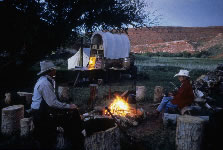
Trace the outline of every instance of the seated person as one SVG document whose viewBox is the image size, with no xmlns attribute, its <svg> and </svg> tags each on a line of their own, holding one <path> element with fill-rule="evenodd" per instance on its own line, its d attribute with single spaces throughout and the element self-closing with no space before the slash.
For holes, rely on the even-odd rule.
<svg viewBox="0 0 223 150">
<path fill-rule="evenodd" d="M 70 139 L 73 149 L 83 149 L 83 137 L 81 133 L 83 129 L 83 123 L 80 117 L 77 106 L 74 104 L 69 104 L 61 102 L 58 100 L 54 91 L 55 85 L 56 68 L 54 64 L 50 61 L 41 61 L 40 64 L 41 70 L 38 74 L 40 77 L 35 85 L 33 94 L 31 107 L 32 111 L 33 120 L 35 128 L 34 129 L 34 136 L 40 143 L 40 147 L 46 149 L 53 149 L 53 146 L 56 141 L 56 128 L 59 126 L 64 129 L 64 136 Z M 63 116 L 57 115 L 58 112 L 62 113 Z"/>
<path fill-rule="evenodd" d="M 166 96 L 164 96 L 159 106 L 157 107 L 156 112 L 158 114 L 163 111 L 166 113 L 171 109 L 178 109 L 180 110 L 186 106 L 188 106 L 192 104 L 194 100 L 194 95 L 193 91 L 192 86 L 189 79 L 190 79 L 189 72 L 190 71 L 184 70 L 180 70 L 179 73 L 174 76 L 174 77 L 178 77 L 179 81 L 181 82 L 181 86 L 180 87 L 176 92 L 177 93 L 170 93 Z"/>
</svg>

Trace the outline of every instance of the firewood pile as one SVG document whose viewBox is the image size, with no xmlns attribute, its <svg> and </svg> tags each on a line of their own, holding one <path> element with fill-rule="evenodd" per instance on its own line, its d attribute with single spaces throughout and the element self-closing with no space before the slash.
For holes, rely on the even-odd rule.
<svg viewBox="0 0 223 150">
<path fill-rule="evenodd" d="M 105 110 L 104 108 L 99 106 L 100 107 L 95 107 L 95 109 L 90 112 L 83 114 L 83 118 L 85 122 L 86 121 L 93 119 L 106 118 L 112 119 L 116 119 L 122 127 L 127 127 L 136 126 L 145 118 L 144 111 L 142 108 L 138 108 L 136 112 L 136 109 L 129 111 L 132 112 L 125 115 L 126 116 L 117 115 L 113 115 L 113 117 L 107 113 L 105 115 Z"/>
<path fill-rule="evenodd" d="M 124 127 L 131 127 L 139 125 L 139 124 L 144 118 L 144 110 L 142 109 L 137 109 L 137 113 L 136 110 L 134 110 L 130 113 L 125 116 L 115 115 L 115 116 L 117 120 L 123 128 Z"/>
<path fill-rule="evenodd" d="M 198 106 L 200 106 L 200 109 L 205 109 L 209 111 L 217 111 L 221 109 L 223 102 L 221 98 L 221 97 L 223 94 L 223 64 L 219 64 L 215 70 L 209 72 L 205 75 L 201 75 L 196 81 L 194 81 L 193 85 L 195 96 L 195 104 Z"/>
</svg>

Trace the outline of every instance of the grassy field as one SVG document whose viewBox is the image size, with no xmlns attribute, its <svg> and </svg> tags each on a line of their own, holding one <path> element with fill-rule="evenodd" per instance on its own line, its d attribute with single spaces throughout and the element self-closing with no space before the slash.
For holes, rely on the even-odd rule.
<svg viewBox="0 0 223 150">
<path fill-rule="evenodd" d="M 141 68 L 139 67 L 146 66 L 165 66 L 178 67 L 190 70 L 197 69 L 202 70 L 206 70 L 210 71 L 215 69 L 219 63 L 223 63 L 223 59 L 219 59 L 201 58 L 197 58 L 189 57 L 191 58 L 177 57 L 150 57 L 142 55 L 135 55 L 136 57 L 135 65 L 139 68 L 139 72 Z"/>
<path fill-rule="evenodd" d="M 223 63 L 223 60 L 217 59 L 219 60 L 200 58 L 192 58 L 160 57 L 151 57 L 140 55 L 136 55 L 135 65 L 137 68 L 137 75 L 136 86 L 145 86 L 146 88 L 145 98 L 143 102 L 147 102 L 149 103 L 153 102 L 154 90 L 155 86 L 163 86 L 166 91 L 170 91 L 174 89 L 174 86 L 169 82 L 173 82 L 175 85 L 179 86 L 180 84 L 177 78 L 174 78 L 174 75 L 179 72 L 180 69 L 186 69 L 190 71 L 190 75 L 192 80 L 196 80 L 200 76 L 212 70 L 216 69 L 217 65 Z M 124 82 L 116 83 L 109 86 L 105 85 L 100 86 L 98 90 L 99 98 L 103 100 L 104 96 L 108 95 L 109 87 L 111 86 L 111 91 L 112 93 L 116 91 L 124 92 L 126 90 L 133 90 L 132 85 L 133 83 L 131 79 Z M 80 88 L 73 88 L 71 93 L 79 93 L 77 94 L 73 94 L 73 99 L 79 104 L 83 103 L 87 103 L 89 96 L 89 87 L 84 87 Z"/>
<path fill-rule="evenodd" d="M 186 69 L 190 71 L 190 75 L 192 80 L 196 80 L 200 76 L 204 74 L 215 69 L 218 64 L 223 64 L 223 59 L 198 58 L 194 58 L 190 57 L 191 58 L 177 57 L 151 57 L 143 55 L 135 54 L 135 65 L 137 68 L 137 75 L 136 86 L 145 86 L 147 90 L 146 93 L 145 101 L 151 102 L 153 99 L 154 90 L 155 86 L 162 86 L 168 91 L 174 88 L 170 82 L 172 82 L 176 85 L 180 84 L 177 79 L 173 77 L 176 73 L 178 73 L 180 69 Z M 87 101 L 89 97 L 89 87 L 79 87 L 75 88 L 72 88 L 72 96 L 76 102 L 80 104 Z M 53 60 L 58 68 L 58 75 L 63 78 L 67 80 L 68 79 L 73 79 L 77 76 L 72 73 L 66 74 L 67 70 L 67 59 L 60 58 Z M 132 87 L 132 81 L 130 80 L 126 82 L 114 83 L 111 88 L 112 92 L 115 91 L 121 91 L 129 90 L 129 87 L 126 87 L 126 85 Z M 99 97 L 103 97 L 104 95 L 108 95 L 109 87 L 108 85 L 103 85 L 99 87 L 99 90 L 102 94 L 99 93 Z M 39 62 L 34 66 L 34 70 L 39 71 Z"/>
<path fill-rule="evenodd" d="M 138 80 L 137 84 L 146 86 L 147 89 L 146 98 L 150 102 L 153 98 L 154 90 L 155 86 L 163 86 L 167 91 L 172 90 L 173 90 L 174 87 L 169 83 L 172 82 L 179 86 L 179 82 L 176 77 L 175 79 L 174 76 L 175 74 L 179 72 L 180 69 L 186 69 L 190 71 L 190 75 L 192 80 L 195 80 L 200 76 L 207 73 L 207 72 L 212 71 L 216 68 L 218 64 L 222 64 L 223 60 L 221 59 L 216 59 L 198 58 L 194 58 L 172 57 L 151 57 L 140 55 L 136 55 L 136 59 L 135 64 L 137 66 L 138 70 Z"/>
<path fill-rule="evenodd" d="M 186 69 L 190 71 L 190 75 L 192 80 L 196 80 L 200 76 L 209 72 L 215 69 L 219 63 L 223 63 L 223 60 L 205 59 L 192 58 L 160 57 L 151 57 L 140 55 L 136 55 L 135 65 L 137 68 L 137 73 L 136 86 L 145 86 L 146 88 L 145 99 L 141 101 L 139 107 L 148 106 L 149 103 L 153 103 L 154 90 L 155 86 L 163 86 L 165 90 L 169 91 L 174 89 L 173 85 L 169 84 L 172 82 L 179 86 L 179 81 L 174 76 L 181 69 Z M 154 122 L 150 121 L 145 122 L 148 124 L 142 124 L 143 130 L 137 130 L 136 135 L 142 134 L 141 140 L 142 144 L 146 147 L 153 147 L 150 149 L 155 149 L 159 146 L 165 147 L 167 149 L 174 149 L 175 145 L 175 129 L 165 130 L 159 126 L 157 127 L 157 123 L 162 124 L 158 122 Z M 112 84 L 103 84 L 98 87 L 98 98 L 96 103 L 102 105 L 100 106 L 105 106 L 110 103 L 108 96 L 110 90 L 112 94 L 118 92 L 122 93 L 126 90 L 133 90 L 135 89 L 133 80 L 129 79 L 125 79 Z M 75 87 L 71 85 L 70 92 L 73 102 L 79 106 L 81 114 L 89 111 L 87 106 L 90 95 L 89 85 L 83 85 Z M 13 89 L 17 91 L 21 91 L 32 92 L 34 84 L 38 78 L 36 74 L 39 70 L 39 63 L 37 63 L 29 74 L 29 77 L 24 80 L 22 84 L 18 84 L 18 89 Z M 60 76 L 60 80 L 64 81 L 68 81 L 75 80 L 76 74 L 66 70 L 66 59 L 59 58 L 58 62 L 54 61 L 57 67 L 62 69 L 57 70 L 57 81 Z M 8 144 L 0 143 L 0 147 L 9 145 L 12 143 L 16 143 L 15 140 L 10 142 L 10 141 L 4 139 Z M 28 89 L 21 89 L 21 85 L 25 86 Z M 153 131 L 156 126 L 156 132 L 152 132 Z M 0 141 L 3 139 L 0 134 Z M 132 130 L 136 131 L 134 127 Z M 169 148 L 164 146 L 166 144 Z M 147 125 L 151 122 L 150 126 Z M 24 84 L 25 82 L 30 84 Z M 146 126 L 148 130 L 145 130 Z M 152 107 L 148 107 L 149 109 Z M 153 133 L 148 132 L 150 131 Z"/>
</svg>

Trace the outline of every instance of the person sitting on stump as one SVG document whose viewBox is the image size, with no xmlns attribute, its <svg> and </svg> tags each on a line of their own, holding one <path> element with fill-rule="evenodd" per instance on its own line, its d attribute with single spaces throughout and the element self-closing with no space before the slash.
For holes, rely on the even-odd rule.
<svg viewBox="0 0 223 150">
<path fill-rule="evenodd" d="M 156 114 L 158 114 L 163 111 L 167 114 L 170 109 L 176 109 L 180 110 L 184 108 L 186 106 L 188 106 L 192 104 L 194 100 L 194 95 L 191 83 L 190 84 L 190 80 L 189 71 L 185 70 L 181 70 L 173 77 L 178 77 L 178 79 L 181 83 L 181 85 L 179 89 L 175 92 L 173 93 L 171 92 L 164 96 L 160 104 L 157 108 L 156 110 Z"/>
<path fill-rule="evenodd" d="M 56 68 L 54 64 L 50 61 L 41 61 L 40 64 L 41 71 L 36 75 L 41 75 L 34 87 L 33 95 L 32 99 L 31 108 L 31 113 L 33 117 L 34 127 L 34 137 L 39 141 L 41 149 L 53 149 L 56 142 L 56 131 L 57 127 L 62 127 L 64 130 L 64 136 L 68 138 L 72 144 L 74 149 L 83 149 L 83 136 L 81 132 L 83 129 L 83 123 L 80 117 L 77 106 L 74 104 L 69 104 L 60 102 L 57 98 L 55 91 L 55 81 L 54 79 L 56 75 Z"/>
</svg>

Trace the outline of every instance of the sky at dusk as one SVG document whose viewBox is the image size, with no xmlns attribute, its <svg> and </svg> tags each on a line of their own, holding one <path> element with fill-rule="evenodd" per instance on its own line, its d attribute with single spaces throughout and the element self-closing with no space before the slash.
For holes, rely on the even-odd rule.
<svg viewBox="0 0 223 150">
<path fill-rule="evenodd" d="M 190 27 L 194 27 L 219 26 L 223 26 L 223 0 L 145 0 L 145 1 L 150 3 L 151 4 L 149 8 L 150 10 L 152 6 L 152 11 L 156 10 L 156 15 L 160 15 L 162 19 L 159 21 L 159 25 L 162 26 L 177 26 Z"/>
</svg>

